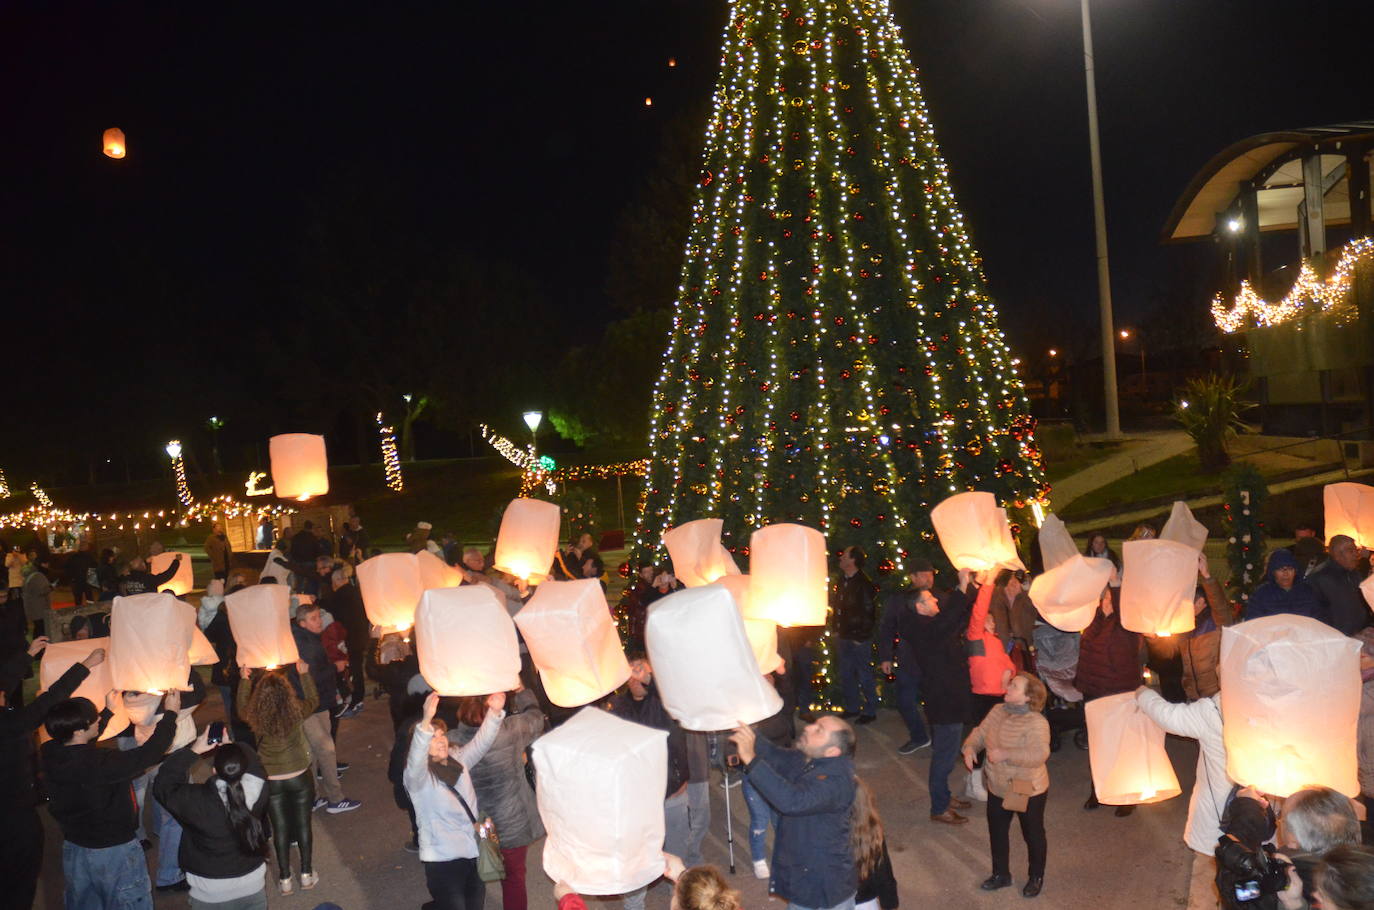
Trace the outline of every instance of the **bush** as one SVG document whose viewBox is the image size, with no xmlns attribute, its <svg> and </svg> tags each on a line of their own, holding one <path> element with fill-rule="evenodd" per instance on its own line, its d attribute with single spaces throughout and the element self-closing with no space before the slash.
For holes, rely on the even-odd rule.
<svg viewBox="0 0 1374 910">
<path fill-rule="evenodd" d="M 1205 377 L 1189 380 L 1174 404 L 1174 416 L 1196 444 L 1200 463 L 1204 471 L 1219 472 L 1228 466 L 1231 460 L 1227 448 L 1227 443 L 1243 425 L 1239 418 L 1241 398 L 1248 385 L 1230 376 L 1211 374 Z"/>
</svg>

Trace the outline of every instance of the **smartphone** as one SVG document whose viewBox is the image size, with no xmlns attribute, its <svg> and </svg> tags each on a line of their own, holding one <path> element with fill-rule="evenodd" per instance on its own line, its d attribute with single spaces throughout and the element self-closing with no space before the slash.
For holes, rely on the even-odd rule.
<svg viewBox="0 0 1374 910">
<path fill-rule="evenodd" d="M 207 743 L 211 745 L 217 745 L 224 742 L 226 729 L 226 723 L 219 721 L 209 723 L 207 738 Z"/>
</svg>

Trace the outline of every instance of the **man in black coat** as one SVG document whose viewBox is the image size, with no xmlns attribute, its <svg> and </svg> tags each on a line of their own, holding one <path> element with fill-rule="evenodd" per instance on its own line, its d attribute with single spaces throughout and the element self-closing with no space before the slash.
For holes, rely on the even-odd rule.
<svg viewBox="0 0 1374 910">
<path fill-rule="evenodd" d="M 898 671 L 898 704 L 913 739 L 898 750 L 908 755 L 925 744 L 915 739 L 921 732 L 917 691 L 923 692 L 932 749 L 929 783 L 932 821 L 955 825 L 969 821 L 953 809 L 970 807 L 970 803 L 951 795 L 947 781 L 958 757 L 964 725 L 970 713 L 971 693 L 965 637 L 972 606 L 970 599 L 961 591 L 934 592 L 934 567 L 924 559 L 912 560 L 909 578 L 912 588 L 893 600 L 884 616 L 878 644 L 882 672 Z M 961 588 L 967 585 L 961 572 Z"/>
<path fill-rule="evenodd" d="M 879 703 L 872 666 L 873 651 L 872 640 L 877 620 L 876 601 L 877 587 L 863 570 L 866 554 L 860 546 L 848 546 L 839 556 L 840 576 L 831 590 L 832 621 L 835 637 L 845 719 L 857 718 L 857 723 L 864 724 L 874 722 Z"/>
<path fill-rule="evenodd" d="M 1329 542 L 1329 557 L 1303 579 L 1316 593 L 1322 607 L 1321 619 L 1347 636 L 1353 636 L 1370 624 L 1370 610 L 1359 588 L 1362 578 L 1359 568 L 1363 558 L 1353 539 L 1345 535 L 1334 535 Z"/>
<path fill-rule="evenodd" d="M 325 808 L 332 815 L 360 808 L 361 801 L 344 797 L 341 786 L 335 746 L 330 729 L 330 715 L 338 700 L 336 671 L 324 648 L 321 637 L 323 629 L 320 604 L 300 604 L 292 630 L 300 660 L 307 664 L 319 696 L 317 709 L 302 726 L 312 753 L 312 768 L 319 778 L 325 796 L 317 798 L 313 809 Z"/>
</svg>

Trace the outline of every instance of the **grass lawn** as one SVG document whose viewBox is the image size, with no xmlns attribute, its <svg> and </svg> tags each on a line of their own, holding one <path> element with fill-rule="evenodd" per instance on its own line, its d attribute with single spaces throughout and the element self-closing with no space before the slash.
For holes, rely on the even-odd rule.
<svg viewBox="0 0 1374 910">
<path fill-rule="evenodd" d="M 1121 444 L 1104 442 L 1080 443 L 1072 426 L 1068 424 L 1050 424 L 1037 430 L 1036 438 L 1043 452 L 1047 479 L 1053 484 L 1114 454 L 1121 449 Z"/>
<path fill-rule="evenodd" d="M 1190 497 L 1221 492 L 1221 475 L 1203 473 L 1195 450 L 1168 459 L 1119 478 L 1105 486 L 1074 499 L 1064 510 L 1064 517 L 1069 518 L 1117 506 L 1130 506 L 1143 500 L 1170 495 L 1185 499 Z"/>
</svg>

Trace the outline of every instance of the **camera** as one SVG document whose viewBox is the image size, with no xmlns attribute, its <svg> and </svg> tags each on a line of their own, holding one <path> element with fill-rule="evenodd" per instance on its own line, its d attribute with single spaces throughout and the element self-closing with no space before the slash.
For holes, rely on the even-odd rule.
<svg viewBox="0 0 1374 910">
<path fill-rule="evenodd" d="M 1230 897 L 1232 903 L 1242 905 L 1257 901 L 1266 896 L 1276 894 L 1286 889 L 1289 883 L 1288 869 L 1290 864 L 1276 858 L 1272 845 L 1264 845 L 1260 850 L 1253 850 L 1244 844 L 1228 838 L 1225 842 L 1219 845 L 1216 852 L 1219 868 L 1229 882 L 1229 895 L 1226 888 L 1221 889 L 1223 896 Z M 1220 873 L 1217 884 L 1223 884 Z"/>
</svg>

